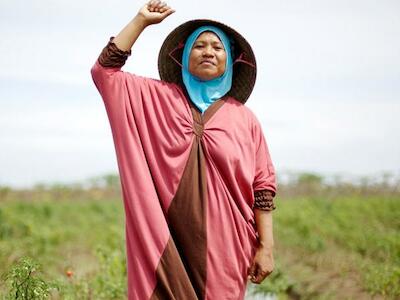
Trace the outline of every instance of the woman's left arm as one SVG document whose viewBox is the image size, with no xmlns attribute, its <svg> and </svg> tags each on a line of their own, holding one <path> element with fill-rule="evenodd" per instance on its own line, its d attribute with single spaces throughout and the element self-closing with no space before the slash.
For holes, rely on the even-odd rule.
<svg viewBox="0 0 400 300">
<path fill-rule="evenodd" d="M 273 245 L 274 247 L 273 232 L 273 228 L 272 211 L 258 209 L 254 209 L 256 225 L 259 236 L 259 248 L 266 249 L 264 250 L 272 251 Z"/>
<path fill-rule="evenodd" d="M 260 284 L 269 274 L 271 274 L 274 268 L 273 249 L 274 244 L 273 235 L 273 231 L 272 210 L 265 210 L 256 208 L 254 209 L 255 219 L 256 225 L 259 238 L 259 244 L 254 257 L 252 265 L 250 269 L 249 275 L 249 279 L 254 283 Z"/>
<path fill-rule="evenodd" d="M 274 198 L 277 190 L 277 186 L 274 166 L 270 155 L 267 143 L 260 124 L 254 115 L 255 124 L 253 134 L 256 143 L 255 164 L 255 176 L 253 184 L 254 196 L 254 202 L 253 211 L 258 234 L 258 239 L 259 243 L 249 271 L 249 279 L 254 283 L 260 284 L 274 269 L 273 248 L 273 236 L 272 211 L 276 209 L 274 202 Z"/>
</svg>

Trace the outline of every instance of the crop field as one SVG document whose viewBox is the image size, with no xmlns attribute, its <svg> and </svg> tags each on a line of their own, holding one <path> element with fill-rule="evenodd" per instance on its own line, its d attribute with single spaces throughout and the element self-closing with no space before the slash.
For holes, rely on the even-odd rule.
<svg viewBox="0 0 400 300">
<path fill-rule="evenodd" d="M 336 186 L 324 187 L 309 178 L 305 183 L 284 187 L 276 199 L 277 208 L 274 212 L 275 270 L 262 284 L 255 287 L 255 292 L 275 295 L 279 299 L 400 299 L 400 193 L 394 189 L 390 192 L 384 188 L 363 188 Z M 105 185 L 86 188 L 79 186 L 38 186 L 29 190 L 14 190 L 6 187 L 0 188 L 0 299 L 126 299 L 126 282 L 124 224 L 124 211 L 117 180 L 111 176 Z"/>
</svg>

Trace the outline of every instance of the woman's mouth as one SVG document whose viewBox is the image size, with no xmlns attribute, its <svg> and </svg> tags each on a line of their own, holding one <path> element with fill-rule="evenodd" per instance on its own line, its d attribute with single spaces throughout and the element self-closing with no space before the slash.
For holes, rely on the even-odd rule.
<svg viewBox="0 0 400 300">
<path fill-rule="evenodd" d="M 212 61 L 207 60 L 201 61 L 200 65 L 201 64 L 212 65 L 215 65 Z"/>
</svg>

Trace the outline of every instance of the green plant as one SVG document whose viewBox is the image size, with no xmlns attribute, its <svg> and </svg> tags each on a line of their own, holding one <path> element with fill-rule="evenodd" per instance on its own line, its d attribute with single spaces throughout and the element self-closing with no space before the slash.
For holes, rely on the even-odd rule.
<svg viewBox="0 0 400 300">
<path fill-rule="evenodd" d="M 261 294 L 266 296 L 271 295 L 288 294 L 293 291 L 295 287 L 295 283 L 278 267 L 272 274 L 259 285 L 252 285 L 252 290 L 254 295 Z"/>
<path fill-rule="evenodd" d="M 100 270 L 94 280 L 94 285 L 98 300 L 99 299 L 123 299 L 126 294 L 126 286 L 125 279 L 127 275 L 126 266 L 126 262 L 125 257 L 123 252 L 119 248 L 114 249 L 107 247 L 101 246 L 97 246 L 95 251 L 100 263 Z"/>
<path fill-rule="evenodd" d="M 54 283 L 48 283 L 39 277 L 40 266 L 38 263 L 27 257 L 23 257 L 14 265 L 13 265 L 9 271 L 3 274 L 3 279 L 10 285 L 10 290 L 8 295 L 8 299 L 25 300 L 47 299 L 49 296 L 51 288 L 58 288 Z"/>
</svg>

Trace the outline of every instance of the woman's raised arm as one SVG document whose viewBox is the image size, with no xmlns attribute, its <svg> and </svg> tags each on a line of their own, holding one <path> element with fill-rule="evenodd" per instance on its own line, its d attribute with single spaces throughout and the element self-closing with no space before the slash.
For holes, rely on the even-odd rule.
<svg viewBox="0 0 400 300">
<path fill-rule="evenodd" d="M 109 43 L 103 49 L 98 58 L 99 64 L 104 67 L 114 67 L 121 68 L 125 63 L 127 59 L 131 54 L 131 48 L 138 38 L 139 36 L 146 27 L 153 24 L 159 23 L 175 11 L 168 6 L 165 3 L 158 0 L 151 0 L 141 8 L 135 17 L 121 30 L 117 36 L 111 37 Z"/>
<path fill-rule="evenodd" d="M 176 11 L 171 8 L 164 2 L 157 0 L 151 0 L 141 8 L 137 14 L 121 31 L 113 40 L 113 41 L 120 50 L 125 51 L 129 51 L 132 47 L 141 33 L 148 25 L 160 23 L 163 20 L 168 16 Z"/>
<path fill-rule="evenodd" d="M 91 69 L 91 75 L 96 86 L 105 103 L 118 102 L 117 105 L 122 105 L 121 101 L 113 101 L 116 99 L 121 99 L 123 91 L 123 83 L 128 74 L 120 70 L 131 53 L 131 48 L 143 30 L 149 25 L 159 23 L 175 11 L 164 3 L 158 0 L 151 0 L 141 8 L 137 14 L 121 31 L 117 36 L 111 37 L 108 43 L 103 49 L 98 58 Z"/>
</svg>

